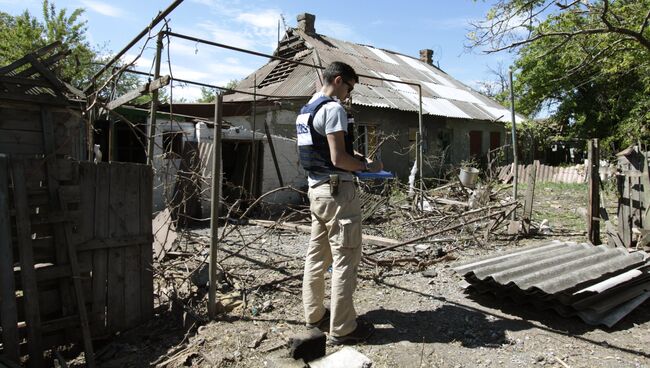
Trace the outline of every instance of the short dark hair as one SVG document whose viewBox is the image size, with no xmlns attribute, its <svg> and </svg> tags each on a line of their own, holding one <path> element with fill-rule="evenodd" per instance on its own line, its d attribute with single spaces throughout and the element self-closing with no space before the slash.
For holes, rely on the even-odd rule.
<svg viewBox="0 0 650 368">
<path fill-rule="evenodd" d="M 332 83 L 337 76 L 341 76 L 344 81 L 349 81 L 353 80 L 357 83 L 359 82 L 359 78 L 354 69 L 349 65 L 345 63 L 338 61 L 334 61 L 324 70 L 323 75 L 324 80 L 328 83 Z"/>
</svg>

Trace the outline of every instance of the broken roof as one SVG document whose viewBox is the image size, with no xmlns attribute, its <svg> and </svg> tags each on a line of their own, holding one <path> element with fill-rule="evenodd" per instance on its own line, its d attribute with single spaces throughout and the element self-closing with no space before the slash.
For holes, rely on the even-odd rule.
<svg viewBox="0 0 650 368">
<path fill-rule="evenodd" d="M 70 85 L 62 81 L 49 69 L 69 54 L 69 50 L 61 50 L 61 42 L 56 41 L 21 58 L 6 66 L 0 67 L 0 99 L 14 100 L 61 105 L 68 105 L 71 98 L 84 98 L 83 93 Z"/>
<path fill-rule="evenodd" d="M 493 100 L 473 90 L 438 68 L 419 59 L 367 45 L 357 44 L 306 31 L 301 27 L 288 30 L 275 53 L 277 56 L 315 65 L 324 66 L 334 61 L 341 61 L 350 65 L 356 70 L 365 74 L 388 79 L 420 83 L 422 87 L 422 101 L 424 114 L 456 118 L 507 122 L 511 120 L 511 112 Z M 280 60 L 272 60 L 239 83 L 237 89 L 252 92 L 257 80 L 257 93 L 276 96 L 311 96 L 318 89 L 320 74 L 317 69 Z M 358 105 L 409 111 L 418 111 L 419 107 L 418 91 L 415 87 L 404 84 L 361 77 L 352 94 L 352 104 Z M 223 97 L 228 101 L 251 101 L 251 96 L 237 93 Z M 517 122 L 524 118 L 518 115 Z"/>
</svg>

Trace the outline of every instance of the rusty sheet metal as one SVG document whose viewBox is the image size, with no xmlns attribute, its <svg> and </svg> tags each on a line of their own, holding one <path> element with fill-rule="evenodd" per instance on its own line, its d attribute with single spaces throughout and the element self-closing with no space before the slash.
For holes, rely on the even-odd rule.
<svg viewBox="0 0 650 368">
<path fill-rule="evenodd" d="M 455 266 L 454 270 L 463 276 L 472 287 L 481 292 L 489 292 L 499 297 L 506 297 L 519 302 L 532 304 L 541 309 L 553 309 L 563 316 L 577 315 L 588 324 L 613 326 L 631 311 L 650 297 L 650 263 L 646 252 L 630 252 L 621 248 L 610 248 L 604 245 L 596 246 L 583 243 L 553 241 L 547 243 L 486 257 Z"/>
</svg>

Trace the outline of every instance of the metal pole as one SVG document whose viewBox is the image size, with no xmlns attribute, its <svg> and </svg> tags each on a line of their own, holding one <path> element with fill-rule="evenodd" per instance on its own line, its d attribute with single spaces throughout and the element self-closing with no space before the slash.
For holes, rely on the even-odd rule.
<svg viewBox="0 0 650 368">
<path fill-rule="evenodd" d="M 222 92 L 234 92 L 249 95 L 253 95 L 253 92 L 251 92 L 240 90 L 228 88 L 211 84 L 205 83 L 184 79 L 174 77 L 170 77 L 170 81 L 194 85 L 203 87 L 212 88 L 216 89 Z M 299 96 L 297 95 L 290 96 L 290 95 L 283 96 L 262 94 L 260 92 L 255 94 L 259 97 L 277 98 L 292 99 L 302 99 L 309 98 L 312 96 L 306 95 Z M 153 77 L 153 74 L 136 70 L 128 69 L 124 72 L 133 74 L 146 76 Z"/>
<path fill-rule="evenodd" d="M 418 111 L 419 119 L 419 134 L 418 145 L 417 160 L 419 168 L 420 184 L 419 182 L 420 196 L 420 209 L 423 210 L 424 194 L 423 196 L 424 190 L 423 182 L 424 184 L 423 169 L 423 136 L 422 101 L 422 90 L 421 85 L 418 84 L 419 106 L 419 113 Z"/>
<path fill-rule="evenodd" d="M 601 244 L 600 233 L 600 188 L 599 163 L 600 159 L 599 152 L 599 146 L 598 139 L 590 139 L 587 141 L 588 147 L 588 161 L 589 165 L 588 190 L 589 194 L 588 205 L 588 218 L 587 225 L 588 239 L 593 245 L 597 245 Z"/>
<path fill-rule="evenodd" d="M 257 83 L 256 74 L 254 74 L 253 98 L 252 109 L 252 127 L 251 150 L 251 173 L 249 187 L 249 193 L 253 198 L 255 195 L 254 190 L 255 186 L 255 182 L 257 178 L 257 157 L 256 142 L 255 138 L 256 134 L 256 101 Z"/>
<path fill-rule="evenodd" d="M 150 120 L 148 128 L 148 135 L 147 158 L 147 165 L 152 165 L 154 152 L 156 128 L 156 117 L 158 105 L 158 88 L 151 93 Z M 163 36 L 163 32 L 159 32 L 156 43 L 156 54 L 154 74 L 154 81 L 160 77 L 161 60 L 161 56 L 163 44 L 162 40 Z"/>
<path fill-rule="evenodd" d="M 275 60 L 284 61 L 296 65 L 300 65 L 312 68 L 325 69 L 323 66 L 317 66 L 307 63 L 277 56 L 258 52 L 228 45 L 192 36 L 185 35 L 168 31 L 164 31 L 165 34 L 174 37 L 183 39 L 194 42 L 200 43 L 244 53 L 258 56 Z M 400 80 L 378 77 L 374 75 L 364 74 L 357 73 L 357 76 L 374 80 L 378 80 L 402 84 L 421 87 L 418 82 L 409 82 Z"/>
<path fill-rule="evenodd" d="M 211 236 L 209 258 L 209 288 L 208 313 L 210 319 L 215 319 L 216 315 L 216 299 L 217 267 L 218 237 L 218 213 L 220 205 L 221 179 L 221 134 L 222 104 L 223 98 L 221 94 L 217 94 L 215 101 L 214 134 L 213 135 L 213 155 L 211 185 Z"/>
<path fill-rule="evenodd" d="M 93 82 L 97 80 L 97 78 L 125 54 L 133 45 L 140 41 L 140 39 L 150 32 L 152 28 L 153 28 L 168 15 L 179 5 L 184 1 L 182 0 L 175 0 L 171 5 L 157 15 L 146 28 L 145 28 L 130 42 L 120 51 L 96 73 L 91 79 L 91 84 L 83 90 L 86 94 L 94 84 Z"/>
<path fill-rule="evenodd" d="M 518 167 L 517 144 L 516 125 L 515 102 L 513 80 L 513 73 L 511 68 L 509 72 L 510 86 L 511 117 L 512 126 L 511 129 L 512 140 L 514 173 L 513 174 L 513 200 L 517 200 L 518 180 Z M 512 220 L 516 220 L 516 207 L 512 214 Z"/>
</svg>

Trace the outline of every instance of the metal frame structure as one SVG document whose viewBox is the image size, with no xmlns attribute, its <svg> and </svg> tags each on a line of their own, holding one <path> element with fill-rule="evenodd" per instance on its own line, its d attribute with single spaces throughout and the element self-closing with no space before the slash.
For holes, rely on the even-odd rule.
<svg viewBox="0 0 650 368">
<path fill-rule="evenodd" d="M 220 43 L 191 36 L 172 32 L 168 30 L 160 30 L 156 38 L 156 54 L 153 74 L 130 70 L 125 67 L 123 71 L 142 75 L 151 76 L 156 80 L 160 77 L 161 58 L 163 46 L 162 37 L 173 37 L 207 45 L 293 64 L 305 66 L 319 70 L 326 67 L 306 63 Z M 209 295 L 209 314 L 212 319 L 215 315 L 214 305 L 215 297 L 216 256 L 218 246 L 216 233 L 217 225 L 216 220 L 220 202 L 218 189 L 214 179 L 219 175 L 220 168 L 216 167 L 212 175 L 212 195 L 211 225 L 212 239 L 210 248 Z M 93 76 L 90 84 L 84 91 L 89 96 L 96 96 L 95 81 L 114 64 L 122 56 L 148 33 L 180 4 L 183 0 L 175 0 L 169 7 L 162 12 L 137 36 L 130 42 Z M 422 194 L 424 188 L 423 177 L 423 114 L 422 87 L 420 83 L 403 81 L 363 74 L 358 74 L 359 77 L 382 81 L 402 84 L 417 87 L 419 104 L 418 115 L 418 133 L 416 158 L 420 176 L 419 190 Z M 156 116 L 159 103 L 157 90 L 153 90 L 152 95 L 148 132 L 147 155 L 147 164 L 152 166 L 155 132 Z M 234 91 L 253 95 L 253 109 L 255 109 L 258 96 L 276 98 L 305 98 L 310 96 L 274 96 L 257 94 L 256 89 L 251 93 L 198 82 L 173 78 L 169 78 L 179 82 L 217 89 L 221 91 Z M 215 130 L 220 127 L 222 104 L 221 94 L 219 92 L 215 101 Z M 220 132 L 215 132 L 214 155 L 214 164 L 218 166 L 216 158 L 220 157 L 220 144 L 217 148 L 217 143 L 220 137 Z M 91 110 L 88 115 L 91 127 L 94 114 Z M 420 195 L 420 208 L 424 207 L 424 196 Z"/>
<path fill-rule="evenodd" d="M 306 63 L 268 54 L 224 44 L 191 36 L 168 31 L 160 31 L 165 35 L 211 46 L 271 59 L 308 67 L 315 69 L 326 69 L 322 66 Z M 410 82 L 380 77 L 364 74 L 357 74 L 360 77 L 387 82 L 404 84 L 417 87 L 419 103 L 418 118 L 418 124 L 419 138 L 417 144 L 418 149 L 417 154 L 417 160 L 420 179 L 420 193 L 423 189 L 423 121 L 422 117 L 423 113 L 422 92 L 422 87 L 420 83 Z M 420 202 L 420 207 L 423 208 L 423 198 L 421 195 Z M 277 98 L 282 96 L 273 96 Z M 257 100 L 254 97 L 254 102 Z M 152 104 L 155 102 L 152 99 Z"/>
</svg>

